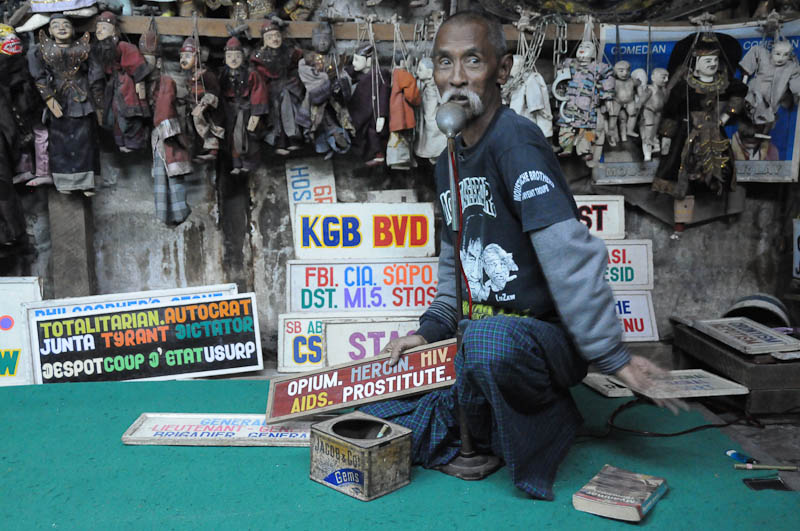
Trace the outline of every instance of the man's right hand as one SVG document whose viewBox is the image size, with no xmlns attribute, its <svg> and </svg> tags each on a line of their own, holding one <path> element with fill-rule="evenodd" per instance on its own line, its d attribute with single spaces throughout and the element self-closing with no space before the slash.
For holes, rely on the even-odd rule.
<svg viewBox="0 0 800 531">
<path fill-rule="evenodd" d="M 399 337 L 390 341 L 384 349 L 380 351 L 380 355 L 391 354 L 389 365 L 392 366 L 396 365 L 402 354 L 407 350 L 427 344 L 427 340 L 423 336 L 416 334 L 412 335 Z"/>
</svg>

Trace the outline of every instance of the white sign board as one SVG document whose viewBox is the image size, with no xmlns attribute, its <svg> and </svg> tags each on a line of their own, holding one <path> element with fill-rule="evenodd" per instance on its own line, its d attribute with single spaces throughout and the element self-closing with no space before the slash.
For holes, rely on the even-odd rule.
<svg viewBox="0 0 800 531">
<path fill-rule="evenodd" d="M 774 352 L 800 350 L 800 340 L 788 335 L 780 333 L 750 319 L 743 317 L 731 317 L 712 320 L 695 320 L 693 324 L 694 328 L 746 354 L 753 355 Z"/>
<path fill-rule="evenodd" d="M 23 304 L 41 300 L 41 285 L 38 277 L 0 277 L 0 386 L 22 385 L 34 383 L 31 354 L 27 337 L 27 316 Z"/>
<path fill-rule="evenodd" d="M 614 291 L 615 307 L 616 314 L 623 328 L 623 342 L 654 341 L 659 340 L 651 295 L 650 291 Z"/>
<path fill-rule="evenodd" d="M 396 311 L 417 310 L 421 313 L 430 305 L 437 291 L 438 277 L 438 258 L 426 258 L 318 261 L 290 260 L 287 265 L 287 312 L 352 311 L 362 311 L 376 308 Z"/>
<path fill-rule="evenodd" d="M 320 415 L 300 420 L 293 420 L 272 424 L 266 423 L 266 414 L 237 414 L 215 413 L 196 414 L 182 413 L 143 413 L 126 431 L 122 437 L 122 443 L 129 445 L 223 446 L 309 446 L 311 424 L 332 418 L 333 415 Z"/>
<path fill-rule="evenodd" d="M 610 240 L 605 243 L 608 250 L 608 265 L 604 277 L 609 283 L 613 289 L 624 290 L 653 290 L 653 267 L 652 240 Z"/>
<path fill-rule="evenodd" d="M 133 309 L 143 308 L 155 304 L 166 302 L 212 300 L 239 293 L 236 283 L 226 284 L 155 290 L 59 299 L 54 299 L 25 305 L 29 318 L 37 318 L 51 316 L 65 317 L 95 310 L 128 308 Z"/>
<path fill-rule="evenodd" d="M 323 343 L 328 363 L 332 366 L 352 362 L 379 355 L 381 350 L 393 339 L 402 336 L 413 334 L 419 326 L 419 320 L 417 316 L 410 318 L 389 318 L 385 320 L 380 320 L 376 318 L 343 319 L 323 323 Z"/>
<path fill-rule="evenodd" d="M 624 196 L 620 195 L 614 196 L 592 195 L 576 195 L 574 197 L 578 208 L 580 221 L 586 224 L 592 234 L 603 239 L 623 239 L 625 235 Z"/>
<path fill-rule="evenodd" d="M 435 255 L 434 209 L 432 203 L 337 203 L 333 204 L 297 204 L 294 237 L 296 258 L 323 260 L 342 258 L 426 257 Z"/>
<path fill-rule="evenodd" d="M 662 374 L 650 375 L 656 384 L 646 389 L 633 388 L 633 390 L 653 399 L 678 398 L 737 395 L 750 393 L 748 388 L 730 380 L 718 376 L 701 369 L 678 370 L 666 371 Z M 625 384 L 615 377 L 610 375 L 610 380 L 624 386 Z"/>
<path fill-rule="evenodd" d="M 328 312 L 313 314 L 304 313 L 284 314 L 279 315 L 278 359 L 278 372 L 300 372 L 332 366 L 340 363 L 357 361 L 369 356 L 373 356 L 376 345 L 384 346 L 391 339 L 416 330 L 420 312 L 387 312 L 379 314 L 347 314 Z M 336 352 L 328 351 L 326 347 L 326 326 L 335 323 L 359 323 L 363 325 L 363 337 L 359 337 L 350 326 L 347 338 L 336 338 L 335 344 Z"/>
<path fill-rule="evenodd" d="M 287 160 L 285 166 L 290 214 L 290 219 L 295 220 L 295 208 L 298 203 L 336 203 L 335 181 L 332 160 L 319 157 L 304 158 Z"/>
</svg>

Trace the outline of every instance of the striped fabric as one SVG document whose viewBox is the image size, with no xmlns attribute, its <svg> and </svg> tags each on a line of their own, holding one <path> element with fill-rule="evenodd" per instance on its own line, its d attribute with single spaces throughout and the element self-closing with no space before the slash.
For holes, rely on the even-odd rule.
<svg viewBox="0 0 800 531">
<path fill-rule="evenodd" d="M 429 468 L 445 464 L 457 455 L 460 444 L 455 400 L 457 396 L 466 413 L 474 445 L 501 457 L 509 468 L 515 485 L 533 497 L 553 500 L 552 486 L 557 468 L 569 449 L 582 419 L 568 390 L 586 375 L 586 364 L 574 350 L 562 329 L 556 325 L 531 318 L 496 316 L 477 321 L 464 321 L 463 345 L 455 360 L 457 380 L 453 387 L 417 397 L 387 401 L 362 407 L 362 411 L 391 421 L 412 429 L 413 461 Z"/>
<path fill-rule="evenodd" d="M 158 150 L 154 148 L 152 173 L 154 180 L 154 192 L 156 215 L 159 220 L 167 224 L 180 224 L 188 217 L 191 211 L 186 201 L 186 194 L 183 176 L 175 177 L 168 177 L 165 163 Z"/>
</svg>

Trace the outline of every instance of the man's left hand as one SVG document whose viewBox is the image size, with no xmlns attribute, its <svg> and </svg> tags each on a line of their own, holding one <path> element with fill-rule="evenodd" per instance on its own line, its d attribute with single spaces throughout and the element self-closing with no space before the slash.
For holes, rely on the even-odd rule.
<svg viewBox="0 0 800 531">
<path fill-rule="evenodd" d="M 630 362 L 615 373 L 616 377 L 632 390 L 638 392 L 643 393 L 656 386 L 656 382 L 653 377 L 660 374 L 664 374 L 666 371 L 649 360 L 640 356 L 632 356 Z M 673 398 L 669 399 L 652 399 L 658 406 L 668 408 L 673 414 L 677 415 L 681 409 L 688 411 L 689 407 L 683 400 Z"/>
</svg>

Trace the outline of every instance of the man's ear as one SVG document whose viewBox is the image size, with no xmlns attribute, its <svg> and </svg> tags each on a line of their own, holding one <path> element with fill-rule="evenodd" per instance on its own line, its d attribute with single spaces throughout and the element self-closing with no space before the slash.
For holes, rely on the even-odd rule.
<svg viewBox="0 0 800 531">
<path fill-rule="evenodd" d="M 505 53 L 500 59 L 498 64 L 497 73 L 497 85 L 504 85 L 507 81 L 509 79 L 511 70 L 513 63 L 513 55 L 510 53 Z"/>
</svg>

